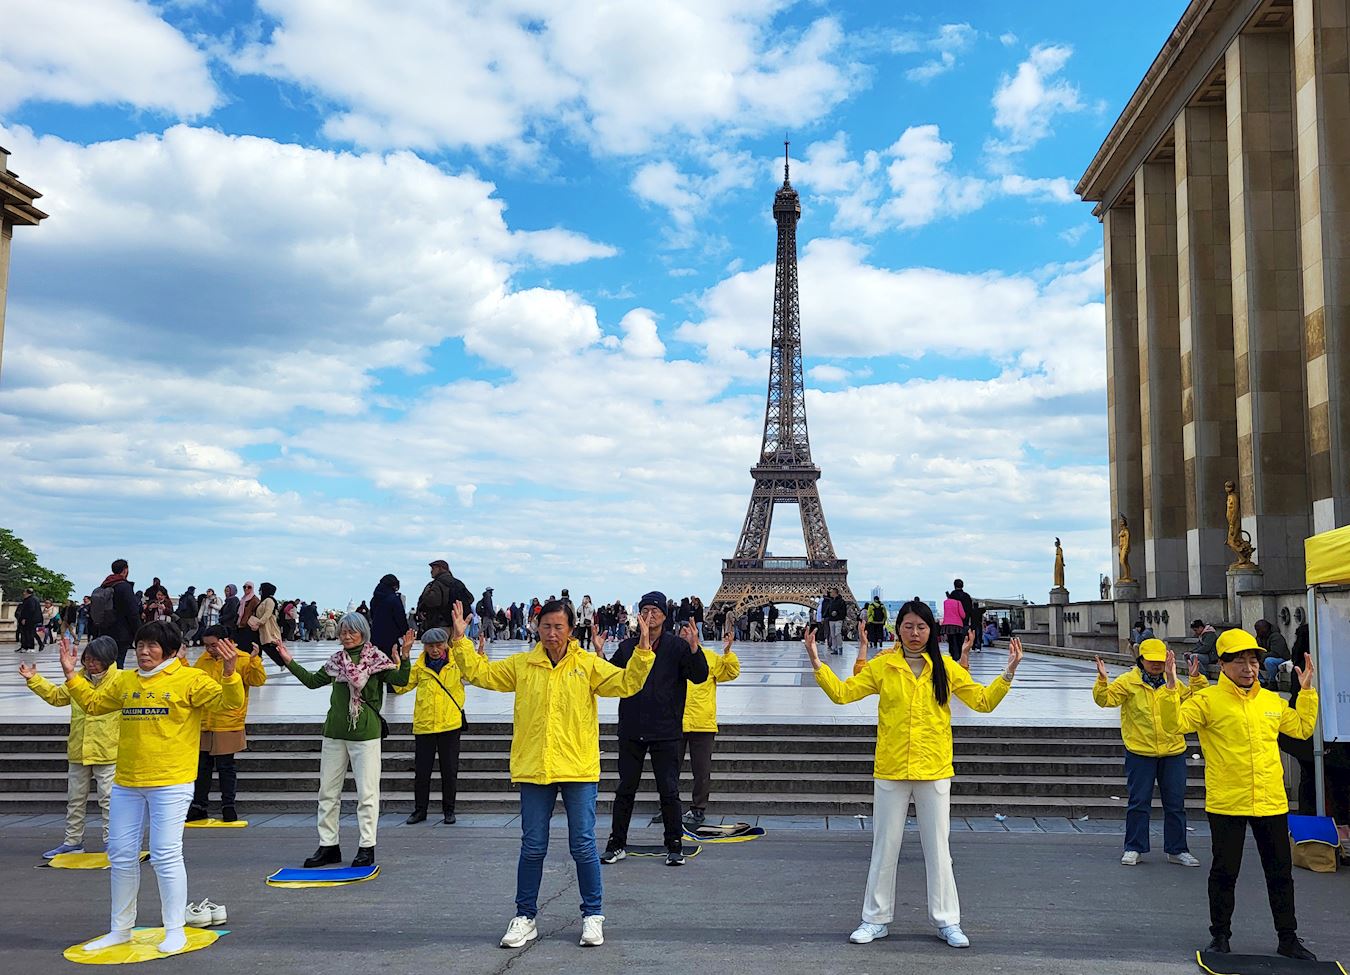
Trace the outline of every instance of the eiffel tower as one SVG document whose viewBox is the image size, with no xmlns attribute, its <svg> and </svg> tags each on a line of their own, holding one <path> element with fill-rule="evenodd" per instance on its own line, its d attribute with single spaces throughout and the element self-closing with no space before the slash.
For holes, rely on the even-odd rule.
<svg viewBox="0 0 1350 975">
<path fill-rule="evenodd" d="M 829 587 L 836 587 L 850 608 L 849 620 L 856 620 L 858 606 L 847 582 L 847 561 L 836 557 L 816 486 L 822 471 L 812 462 L 805 409 L 798 282 L 796 226 L 801 214 L 800 198 L 789 179 L 788 144 L 785 140 L 784 182 L 774 195 L 773 214 L 778 227 L 770 367 L 762 449 L 758 464 L 751 471 L 755 483 L 734 557 L 723 560 L 722 581 L 711 608 L 728 610 L 733 616 L 770 603 L 791 603 L 813 608 Z M 774 508 L 778 504 L 798 505 L 806 549 L 805 558 L 777 558 L 766 555 Z"/>
</svg>

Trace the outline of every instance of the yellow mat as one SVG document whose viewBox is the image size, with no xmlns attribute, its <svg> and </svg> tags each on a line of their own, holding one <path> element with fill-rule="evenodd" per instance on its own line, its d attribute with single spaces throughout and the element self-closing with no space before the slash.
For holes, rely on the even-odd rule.
<svg viewBox="0 0 1350 975">
<path fill-rule="evenodd" d="M 65 950 L 64 957 L 69 961 L 82 964 L 105 965 L 115 965 L 157 960 L 191 952 L 207 947 L 229 931 L 216 931 L 186 926 L 185 931 L 187 939 L 185 947 L 171 955 L 162 954 L 156 946 L 164 937 L 164 928 L 143 928 L 134 930 L 130 942 L 93 952 L 84 951 L 84 946 L 88 941 L 73 946 Z"/>
<path fill-rule="evenodd" d="M 211 818 L 199 820 L 189 820 L 184 823 L 186 828 L 246 828 L 249 824 L 247 820 L 238 820 L 227 822 L 222 820 Z"/>
<path fill-rule="evenodd" d="M 111 868 L 106 852 L 88 853 L 61 853 L 49 859 L 45 865 L 55 868 L 64 869 L 95 870 L 105 870 Z M 139 858 L 141 862 L 147 861 L 150 856 L 149 851 L 142 851 Z"/>
</svg>

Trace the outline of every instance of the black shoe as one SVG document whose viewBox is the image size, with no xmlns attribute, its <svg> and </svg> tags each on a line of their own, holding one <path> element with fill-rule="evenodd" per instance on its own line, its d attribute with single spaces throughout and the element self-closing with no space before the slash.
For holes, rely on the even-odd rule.
<svg viewBox="0 0 1350 975">
<path fill-rule="evenodd" d="M 375 846 L 368 847 L 359 847 L 358 852 L 351 865 L 354 868 L 374 866 L 375 862 Z"/>
<path fill-rule="evenodd" d="M 1215 953 L 1230 953 L 1230 939 L 1226 936 L 1217 935 L 1212 938 L 1210 943 L 1201 951 Z"/>
<path fill-rule="evenodd" d="M 624 848 L 620 847 L 618 848 L 608 848 L 601 856 L 599 861 L 603 864 L 612 864 L 626 858 L 627 854 Z"/>
<path fill-rule="evenodd" d="M 190 822 L 204 820 L 208 818 L 208 809 L 197 806 L 190 806 L 186 816 L 186 821 Z"/>
<path fill-rule="evenodd" d="M 416 810 L 405 819 L 405 824 L 410 825 L 417 824 L 423 822 L 428 818 L 425 810 Z"/>
<path fill-rule="evenodd" d="M 667 866 L 680 866 L 685 865 L 685 858 L 682 849 L 671 848 L 667 852 L 667 856 L 665 862 Z"/>
<path fill-rule="evenodd" d="M 1277 954 L 1293 959 L 1308 961 L 1317 961 L 1316 957 L 1297 936 L 1285 939 L 1281 939 L 1277 948 Z"/>
<path fill-rule="evenodd" d="M 229 823 L 237 821 L 237 814 L 234 805 L 226 805 L 222 807 L 221 821 Z"/>
<path fill-rule="evenodd" d="M 339 845 L 327 846 L 320 845 L 314 854 L 304 862 L 304 868 L 314 868 L 327 866 L 340 863 L 343 859 Z"/>
<path fill-rule="evenodd" d="M 443 815 L 442 824 L 456 824 L 456 815 L 452 812 L 448 812 Z"/>
</svg>

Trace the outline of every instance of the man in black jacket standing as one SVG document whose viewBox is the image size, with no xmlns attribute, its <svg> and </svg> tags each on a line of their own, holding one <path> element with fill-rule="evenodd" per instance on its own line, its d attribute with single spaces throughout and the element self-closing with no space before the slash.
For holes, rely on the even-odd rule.
<svg viewBox="0 0 1350 975">
<path fill-rule="evenodd" d="M 135 634 L 139 628 L 141 611 L 140 604 L 135 594 L 134 586 L 129 580 L 129 567 L 126 559 L 117 559 L 110 564 L 111 572 L 91 594 L 90 613 L 94 636 L 109 636 L 116 640 L 118 645 L 117 667 L 124 670 L 126 657 L 132 646 Z"/>
<path fill-rule="evenodd" d="M 432 578 L 420 595 L 416 609 L 417 630 L 419 635 L 429 629 L 438 627 L 448 629 L 452 627 L 451 606 L 455 601 L 461 604 L 464 618 L 471 616 L 474 608 L 474 599 L 464 583 L 454 576 L 445 560 L 439 559 L 429 563 Z"/>
<path fill-rule="evenodd" d="M 622 641 L 610 662 L 624 668 L 636 647 L 650 645 L 657 658 L 641 691 L 620 701 L 618 719 L 618 755 L 619 781 L 613 802 L 611 835 L 601 861 L 608 865 L 624 858 L 636 793 L 648 751 L 660 798 L 668 866 L 684 864 L 679 777 L 682 758 L 683 720 L 688 682 L 703 683 L 708 677 L 707 659 L 701 651 L 697 627 L 688 621 L 679 635 L 665 629 L 667 601 L 663 592 L 648 592 L 639 601 L 639 637 Z"/>
<path fill-rule="evenodd" d="M 40 601 L 31 588 L 27 588 L 23 592 L 15 617 L 19 636 L 19 646 L 17 650 L 23 652 L 36 652 L 38 648 L 37 643 L 37 628 L 43 621 Z"/>
</svg>

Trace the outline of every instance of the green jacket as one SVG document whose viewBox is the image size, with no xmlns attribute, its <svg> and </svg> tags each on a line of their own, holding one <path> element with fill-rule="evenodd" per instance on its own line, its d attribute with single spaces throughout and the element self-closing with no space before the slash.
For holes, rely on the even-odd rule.
<svg viewBox="0 0 1350 975">
<path fill-rule="evenodd" d="M 398 668 L 380 672 L 367 682 L 362 691 L 362 700 L 365 705 L 361 711 L 355 728 L 350 727 L 349 709 L 350 689 L 346 682 L 334 682 L 333 677 L 322 670 L 316 673 L 308 670 L 293 660 L 286 667 L 306 686 L 313 690 L 332 683 L 330 705 L 323 727 L 324 737 L 340 740 L 359 741 L 373 740 L 382 737 L 378 712 L 383 709 L 384 685 L 406 684 L 409 680 L 410 662 L 405 659 Z M 359 656 L 359 648 L 353 657 Z"/>
</svg>

